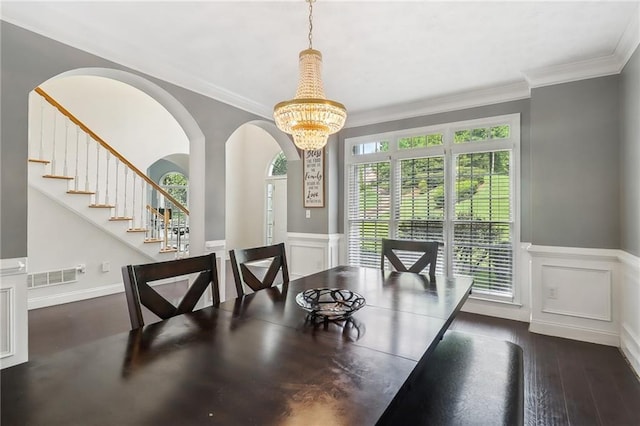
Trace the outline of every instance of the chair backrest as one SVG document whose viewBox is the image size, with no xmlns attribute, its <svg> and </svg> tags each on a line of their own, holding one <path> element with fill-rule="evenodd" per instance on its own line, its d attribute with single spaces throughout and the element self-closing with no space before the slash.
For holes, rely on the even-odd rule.
<svg viewBox="0 0 640 426">
<path fill-rule="evenodd" d="M 230 251 L 230 256 L 235 283 L 238 296 L 244 295 L 243 283 L 254 291 L 258 291 L 272 286 L 279 271 L 281 271 L 283 283 L 289 283 L 289 277 L 284 242 L 276 245 L 244 249 L 235 249 Z M 247 263 L 272 258 L 271 264 L 262 279 L 257 278 L 255 274 L 250 270 Z"/>
<path fill-rule="evenodd" d="M 165 319 L 181 314 L 192 311 L 209 285 L 211 286 L 213 303 L 218 304 L 220 300 L 217 268 L 215 254 L 185 258 L 169 261 L 136 265 L 129 265 L 122 267 L 122 271 L 132 330 L 144 325 L 142 310 L 141 304 L 159 317 Z M 181 300 L 177 307 L 167 300 L 150 286 L 149 282 L 188 275 L 199 273 Z"/>
<path fill-rule="evenodd" d="M 431 241 L 420 241 L 404 240 L 382 239 L 381 268 L 383 271 L 385 267 L 385 256 L 397 271 L 407 272 L 420 273 L 429 265 L 429 276 L 434 278 L 436 267 L 439 243 Z M 395 250 L 417 252 L 423 253 L 421 257 L 410 267 L 406 267 L 394 251 Z"/>
</svg>

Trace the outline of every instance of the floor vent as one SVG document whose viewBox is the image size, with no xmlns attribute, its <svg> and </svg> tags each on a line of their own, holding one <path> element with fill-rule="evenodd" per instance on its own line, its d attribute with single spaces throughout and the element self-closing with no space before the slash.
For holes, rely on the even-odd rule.
<svg viewBox="0 0 640 426">
<path fill-rule="evenodd" d="M 72 283 L 77 281 L 77 268 L 71 268 L 67 269 L 58 270 L 29 274 L 28 277 L 28 288 L 34 288 L 55 285 Z"/>
</svg>

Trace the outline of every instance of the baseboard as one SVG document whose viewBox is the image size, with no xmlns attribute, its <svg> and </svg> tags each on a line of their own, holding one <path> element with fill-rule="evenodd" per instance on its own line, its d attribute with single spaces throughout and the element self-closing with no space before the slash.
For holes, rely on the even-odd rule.
<svg viewBox="0 0 640 426">
<path fill-rule="evenodd" d="M 557 324 L 538 320 L 532 320 L 529 327 L 529 331 L 540 334 L 581 341 L 618 347 L 620 346 L 620 338 L 618 334 L 595 329 L 564 325 Z"/>
<path fill-rule="evenodd" d="M 640 376 L 640 338 L 634 335 L 630 329 L 628 329 L 623 323 L 621 334 L 621 344 L 620 346 L 623 353 L 627 359 L 637 375 Z"/>
<path fill-rule="evenodd" d="M 28 299 L 28 309 L 30 310 L 79 301 L 124 292 L 123 282 L 115 284 L 86 289 L 79 290 L 58 294 L 32 298 Z"/>
</svg>

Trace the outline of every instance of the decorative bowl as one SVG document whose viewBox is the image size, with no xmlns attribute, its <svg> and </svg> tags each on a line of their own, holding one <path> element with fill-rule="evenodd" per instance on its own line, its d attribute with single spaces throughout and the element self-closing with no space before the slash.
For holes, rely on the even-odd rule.
<svg viewBox="0 0 640 426">
<path fill-rule="evenodd" d="M 296 301 L 299 306 L 306 311 L 313 317 L 320 317 L 330 320 L 340 320 L 349 318 L 355 312 L 361 308 L 366 304 L 364 297 L 357 293 L 349 290 L 336 288 L 316 288 L 306 290 L 296 295 Z"/>
</svg>

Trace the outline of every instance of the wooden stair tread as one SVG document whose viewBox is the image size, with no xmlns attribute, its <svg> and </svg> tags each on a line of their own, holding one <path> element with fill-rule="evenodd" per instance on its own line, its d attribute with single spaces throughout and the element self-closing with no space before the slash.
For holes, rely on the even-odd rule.
<svg viewBox="0 0 640 426">
<path fill-rule="evenodd" d="M 68 189 L 67 194 L 72 194 L 77 195 L 75 194 L 89 195 L 93 195 L 96 193 L 92 191 L 91 191 L 69 190 Z"/>
<path fill-rule="evenodd" d="M 163 239 L 146 239 L 145 238 L 144 243 L 160 243 L 164 241 Z"/>
<path fill-rule="evenodd" d="M 51 162 L 48 160 L 32 158 L 29 158 L 28 161 L 29 162 L 45 164 L 49 164 Z"/>
<path fill-rule="evenodd" d="M 119 217 L 111 217 L 110 216 L 109 221 L 128 221 L 134 219 L 131 217 L 126 217 L 123 216 Z"/>
<path fill-rule="evenodd" d="M 128 231 L 126 232 L 133 232 L 131 233 L 140 232 L 146 232 L 149 230 L 145 228 L 130 228 L 126 230 Z"/>
<path fill-rule="evenodd" d="M 158 251 L 161 253 L 170 253 L 177 252 L 178 250 L 174 248 L 165 248 Z"/>
<path fill-rule="evenodd" d="M 92 208 L 115 208 L 115 205 L 99 204 L 90 204 L 89 207 Z"/>
<path fill-rule="evenodd" d="M 43 175 L 44 178 L 56 179 L 67 180 L 72 180 L 75 178 L 70 176 L 55 175 L 47 174 L 48 175 Z"/>
</svg>

